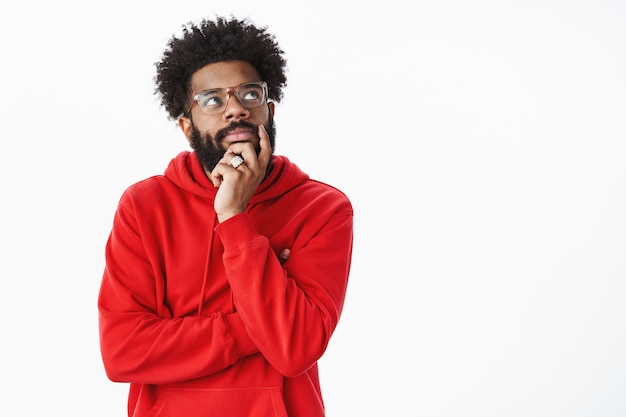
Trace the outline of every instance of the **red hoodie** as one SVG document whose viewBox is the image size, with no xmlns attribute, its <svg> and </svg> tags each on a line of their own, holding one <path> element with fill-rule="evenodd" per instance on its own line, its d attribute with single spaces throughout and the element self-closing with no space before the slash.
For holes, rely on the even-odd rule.
<svg viewBox="0 0 626 417">
<path fill-rule="evenodd" d="M 331 186 L 312 180 L 284 156 L 275 156 L 272 173 L 260 184 L 246 211 L 219 224 L 212 206 L 216 189 L 208 179 L 194 153 L 182 152 L 170 163 L 163 176 L 155 176 L 129 187 L 121 198 L 106 249 L 106 264 L 98 300 L 101 349 L 107 375 L 113 381 L 130 383 L 128 414 L 134 417 L 206 416 L 255 417 L 265 416 L 316 417 L 325 415 L 318 377 L 317 361 L 324 352 L 342 311 L 351 261 L 353 216 L 351 204 L 344 194 Z M 278 256 L 284 248 L 292 250 L 288 260 L 281 265 Z"/>
</svg>

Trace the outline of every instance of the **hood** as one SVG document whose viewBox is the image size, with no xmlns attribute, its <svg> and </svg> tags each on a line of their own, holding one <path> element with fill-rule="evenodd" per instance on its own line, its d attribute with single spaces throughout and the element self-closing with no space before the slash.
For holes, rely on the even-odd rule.
<svg viewBox="0 0 626 417">
<path fill-rule="evenodd" d="M 184 190 L 199 196 L 213 199 L 217 191 L 206 175 L 195 153 L 188 151 L 182 151 L 169 164 L 164 173 L 165 177 Z M 276 198 L 304 182 L 310 177 L 286 157 L 279 155 L 273 155 L 273 171 L 262 181 L 249 203 L 254 204 Z"/>
</svg>

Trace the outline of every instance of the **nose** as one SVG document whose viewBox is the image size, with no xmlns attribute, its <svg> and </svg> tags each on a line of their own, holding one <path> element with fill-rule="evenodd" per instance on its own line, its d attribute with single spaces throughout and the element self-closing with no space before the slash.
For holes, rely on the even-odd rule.
<svg viewBox="0 0 626 417">
<path fill-rule="evenodd" d="M 234 93 L 229 93 L 228 97 L 224 111 L 223 116 L 226 120 L 239 119 L 244 119 L 249 117 L 250 113 L 248 109 L 244 107 Z"/>
</svg>

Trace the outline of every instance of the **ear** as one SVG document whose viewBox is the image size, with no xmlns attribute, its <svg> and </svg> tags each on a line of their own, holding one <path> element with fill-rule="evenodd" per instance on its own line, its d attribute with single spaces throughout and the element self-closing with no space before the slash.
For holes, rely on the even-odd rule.
<svg viewBox="0 0 626 417">
<path fill-rule="evenodd" d="M 190 143 L 191 139 L 191 134 L 193 126 L 191 119 L 187 117 L 181 116 L 178 120 L 179 125 L 188 142 Z"/>
<path fill-rule="evenodd" d="M 273 118 L 274 115 L 275 109 L 275 103 L 270 101 L 266 104 L 268 104 L 268 108 Z"/>
</svg>

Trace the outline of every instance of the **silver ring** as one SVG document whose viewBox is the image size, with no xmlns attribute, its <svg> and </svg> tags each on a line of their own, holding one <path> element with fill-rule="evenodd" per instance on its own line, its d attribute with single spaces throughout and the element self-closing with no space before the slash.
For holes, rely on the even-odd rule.
<svg viewBox="0 0 626 417">
<path fill-rule="evenodd" d="M 236 169 L 237 168 L 244 162 L 244 160 L 240 155 L 236 155 L 229 163 L 232 167 Z"/>
</svg>

